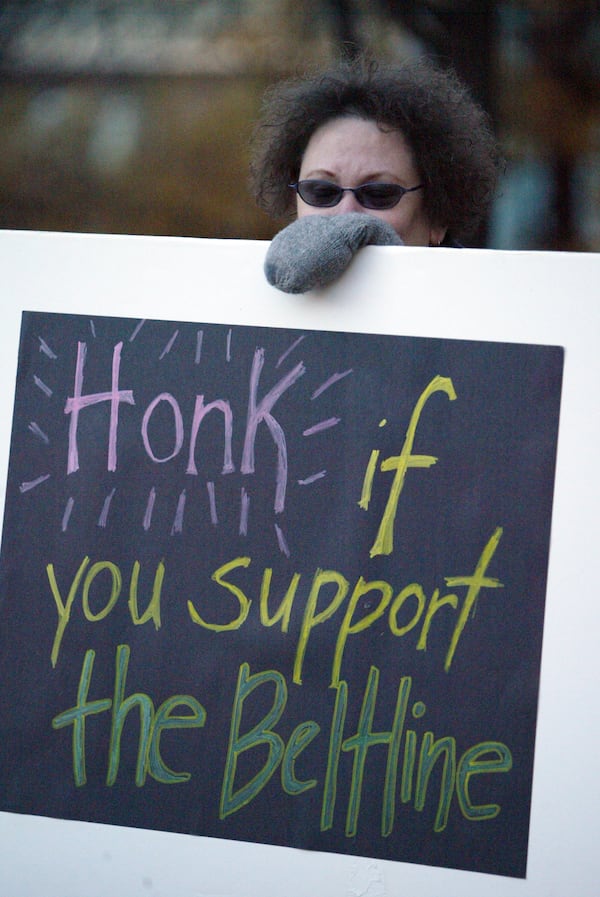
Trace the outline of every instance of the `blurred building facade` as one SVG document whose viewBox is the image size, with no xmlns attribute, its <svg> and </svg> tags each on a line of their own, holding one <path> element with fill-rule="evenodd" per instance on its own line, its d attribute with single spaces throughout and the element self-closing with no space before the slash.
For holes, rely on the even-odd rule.
<svg viewBox="0 0 600 897">
<path fill-rule="evenodd" d="M 132 0 L 25 0 L 0 6 L 0 228 L 269 239 L 280 226 L 256 210 L 247 188 L 249 140 L 265 86 L 287 74 L 332 60 L 344 48 L 365 47 L 387 59 L 424 54 L 456 69 L 491 115 L 506 156 L 506 170 L 485 236 L 486 244 L 498 248 L 598 251 L 600 247 L 600 4 L 595 0 L 325 0 Z"/>
</svg>

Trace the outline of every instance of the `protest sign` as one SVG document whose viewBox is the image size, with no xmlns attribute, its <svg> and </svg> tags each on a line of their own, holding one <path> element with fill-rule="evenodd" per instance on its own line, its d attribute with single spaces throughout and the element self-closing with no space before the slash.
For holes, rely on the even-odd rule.
<svg viewBox="0 0 600 897">
<path fill-rule="evenodd" d="M 526 875 L 538 696 L 563 360 L 561 346 L 530 342 L 377 332 L 250 323 L 235 319 L 136 317 L 54 310 L 23 312 L 2 545 L 1 598 L 2 808 L 6 810 L 521 877 Z"/>
</svg>

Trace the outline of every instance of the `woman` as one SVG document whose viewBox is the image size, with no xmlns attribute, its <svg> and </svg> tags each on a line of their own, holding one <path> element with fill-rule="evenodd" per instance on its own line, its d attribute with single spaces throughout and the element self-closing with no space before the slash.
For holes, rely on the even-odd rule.
<svg viewBox="0 0 600 897">
<path fill-rule="evenodd" d="M 498 148 L 486 115 L 454 73 L 440 70 L 423 60 L 393 65 L 361 59 L 343 61 L 325 72 L 283 82 L 267 92 L 255 137 L 250 179 L 257 204 L 274 217 L 291 217 L 295 211 L 299 223 L 287 240 L 286 251 L 313 228 L 321 245 L 328 229 L 358 228 L 359 222 L 344 213 L 363 213 L 359 246 L 369 242 L 401 242 L 407 245 L 455 246 L 475 233 L 487 214 L 495 189 L 499 160 Z M 301 225 L 302 219 L 319 216 L 319 224 Z M 345 223 L 327 223 L 324 218 L 343 216 Z M 358 247 L 356 240 L 350 239 L 351 255 Z"/>
</svg>

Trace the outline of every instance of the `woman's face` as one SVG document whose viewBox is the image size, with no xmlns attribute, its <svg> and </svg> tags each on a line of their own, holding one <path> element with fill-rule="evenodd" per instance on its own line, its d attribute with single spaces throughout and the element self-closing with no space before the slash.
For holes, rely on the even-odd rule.
<svg viewBox="0 0 600 897">
<path fill-rule="evenodd" d="M 409 188 L 417 186 L 420 181 L 411 151 L 401 133 L 394 130 L 384 130 L 373 121 L 354 117 L 341 117 L 327 122 L 315 131 L 308 142 L 303 158 L 298 179 L 324 179 L 344 187 L 355 187 L 372 182 L 394 183 Z M 373 210 L 362 207 L 352 192 L 345 192 L 339 204 L 330 208 L 322 208 L 309 205 L 297 196 L 297 214 L 299 218 L 308 215 L 332 215 L 355 211 L 370 214 L 387 222 L 393 227 L 406 245 L 439 245 L 445 234 L 445 228 L 431 226 L 424 209 L 422 189 L 404 195 L 395 207 L 385 210 Z"/>
</svg>

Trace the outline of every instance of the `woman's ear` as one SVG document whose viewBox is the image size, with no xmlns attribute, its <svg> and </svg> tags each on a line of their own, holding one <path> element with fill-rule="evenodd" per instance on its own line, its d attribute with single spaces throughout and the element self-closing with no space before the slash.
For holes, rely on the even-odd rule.
<svg viewBox="0 0 600 897">
<path fill-rule="evenodd" d="M 439 247 L 444 239 L 447 231 L 447 227 L 437 226 L 431 226 L 429 232 L 429 247 Z"/>
</svg>

